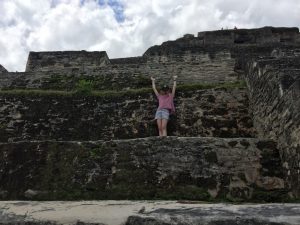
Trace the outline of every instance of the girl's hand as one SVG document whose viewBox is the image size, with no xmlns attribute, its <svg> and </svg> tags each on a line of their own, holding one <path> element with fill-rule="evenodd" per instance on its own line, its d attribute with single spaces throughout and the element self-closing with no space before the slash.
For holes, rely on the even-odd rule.
<svg viewBox="0 0 300 225">
<path fill-rule="evenodd" d="M 152 79 L 150 80 L 155 81 L 155 78 L 153 77 L 150 78 Z"/>
</svg>

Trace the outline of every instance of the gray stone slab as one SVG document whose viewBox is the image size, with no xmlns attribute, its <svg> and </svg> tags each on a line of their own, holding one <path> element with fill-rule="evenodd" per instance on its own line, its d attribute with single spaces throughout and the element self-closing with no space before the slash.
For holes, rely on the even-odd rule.
<svg viewBox="0 0 300 225">
<path fill-rule="evenodd" d="M 22 224 L 39 225 L 56 225 L 60 224 L 69 225 L 73 224 L 80 225 L 98 225 L 102 224 L 109 225 L 141 225 L 145 224 L 150 225 L 220 225 L 300 225 L 300 204 L 246 204 L 242 205 L 222 204 L 206 204 L 198 202 L 155 201 L 90 201 L 68 202 L 43 202 L 5 201 L 0 203 L 0 225 Z"/>
</svg>

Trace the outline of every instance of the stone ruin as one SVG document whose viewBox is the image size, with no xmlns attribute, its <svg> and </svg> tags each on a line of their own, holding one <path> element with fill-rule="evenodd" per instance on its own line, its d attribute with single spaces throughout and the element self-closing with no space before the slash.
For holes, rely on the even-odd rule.
<svg viewBox="0 0 300 225">
<path fill-rule="evenodd" d="M 216 201 L 257 202 L 284 202 L 299 199 L 300 190 L 300 36 L 298 28 L 283 28 L 265 27 L 258 29 L 246 29 L 199 32 L 197 36 L 189 35 L 151 47 L 140 57 L 110 59 L 105 52 L 68 51 L 60 52 L 30 52 L 25 72 L 9 72 L 0 65 L 0 200 L 27 200 L 130 199 L 134 200 L 149 199 L 173 199 Z M 168 129 L 170 137 L 159 139 L 153 118 L 157 105 L 151 87 L 150 76 L 154 76 L 161 84 L 170 82 L 173 75 L 178 75 L 178 89 L 175 102 L 177 113 L 170 122 Z M 84 95 L 76 94 L 77 84 L 82 80 L 92 82 L 94 92 Z"/>
</svg>

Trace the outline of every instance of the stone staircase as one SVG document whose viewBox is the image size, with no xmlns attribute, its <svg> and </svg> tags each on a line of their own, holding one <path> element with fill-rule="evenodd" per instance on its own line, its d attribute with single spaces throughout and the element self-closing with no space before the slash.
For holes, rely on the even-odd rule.
<svg viewBox="0 0 300 225">
<path fill-rule="evenodd" d="M 131 95 L 121 95 L 116 92 L 102 96 L 70 96 L 50 94 L 38 95 L 8 93 L 3 93 L 0 99 L 0 135 L 0 142 L 12 142 L 26 140 L 37 140 L 82 141 L 138 138 L 158 135 L 154 116 L 157 105 L 157 101 L 151 90 Z M 246 89 L 242 88 L 220 88 L 177 91 L 175 102 L 177 113 L 172 118 L 169 124 L 169 135 L 185 137 L 189 136 L 232 137 L 255 137 L 255 132 L 249 110 Z"/>
<path fill-rule="evenodd" d="M 280 202 L 289 200 L 289 189 L 284 180 L 285 173 L 275 141 L 256 139 L 245 87 L 229 87 L 188 90 L 179 90 L 176 97 L 177 115 L 173 117 L 169 125 L 169 137 L 163 138 L 157 136 L 156 124 L 153 120 L 156 100 L 152 93 L 137 93 L 133 95 L 83 96 L 68 96 L 50 93 L 41 94 L 4 92 L 0 95 L 1 109 L 0 107 L 1 121 L 0 167 L 1 175 L 0 199 L 55 200 L 86 200 L 125 199 L 140 200 L 144 199 L 169 200 L 188 200 L 249 202 Z"/>
<path fill-rule="evenodd" d="M 219 202 L 250 203 L 283 202 L 296 201 L 298 187 L 299 125 L 298 100 L 299 92 L 298 65 L 299 57 L 294 54 L 295 43 L 277 43 L 278 36 L 285 30 L 280 29 L 266 39 L 272 44 L 252 42 L 263 39 L 259 34 L 260 30 L 248 34 L 238 32 L 231 35 L 220 32 L 216 34 L 217 44 L 212 46 L 208 38 L 214 33 L 200 34 L 197 38 L 188 36 L 182 39 L 151 47 L 142 57 L 110 60 L 105 52 L 98 53 L 74 52 L 36 53 L 30 55 L 30 65 L 25 73 L 11 73 L 0 67 L 0 200 L 150 200 L 176 200 L 180 203 L 192 204 L 201 201 L 212 203 Z M 252 206 L 247 210 L 226 209 L 226 205 L 211 207 L 211 214 L 222 213 L 217 219 L 207 216 L 201 209 L 192 207 L 182 210 L 185 206 L 179 205 L 170 211 L 167 204 L 159 209 L 139 209 L 138 216 L 129 217 L 126 224 L 177 224 L 229 224 L 270 225 L 297 224 L 300 220 L 287 213 L 290 223 L 278 222 L 263 213 L 271 211 L 267 206 L 260 206 L 265 209 L 258 219 L 254 216 L 257 211 Z M 177 112 L 168 125 L 168 137 L 157 137 L 157 129 L 153 117 L 157 105 L 148 80 L 151 72 L 166 83 L 173 74 L 179 75 L 179 85 L 175 103 Z M 85 94 L 76 93 L 76 86 L 82 78 L 96 83 L 95 90 Z M 294 56 L 286 59 L 267 58 L 277 46 Z M 6 206 L 0 210 L 0 219 L 4 219 L 4 224 L 13 224 L 3 212 Z M 277 137 L 283 132 L 282 124 L 289 123 L 289 132 L 284 131 L 284 136 Z M 283 113 L 284 122 L 278 123 L 278 114 Z M 218 43 L 226 40 L 235 42 L 230 45 Z M 74 221 L 70 224 L 104 224 L 100 223 L 83 223 Z M 18 207 L 31 203 L 15 202 Z M 269 132 L 272 124 L 278 124 L 273 131 Z M 280 68 L 279 76 L 272 74 Z M 252 43 L 239 43 L 248 39 Z M 291 150 L 293 157 L 285 155 Z M 296 205 L 292 213 L 299 212 Z M 271 205 L 276 210 L 282 206 Z M 292 68 L 286 73 L 285 66 Z M 13 221 L 20 221 L 28 216 L 23 217 Z M 252 215 L 245 218 L 245 212 Z M 88 58 L 81 60 L 86 53 Z M 289 111 L 282 109 L 283 104 Z M 293 35 L 296 29 L 290 29 Z M 69 59 L 75 60 L 66 64 Z M 235 216 L 234 221 L 229 215 Z"/>
</svg>

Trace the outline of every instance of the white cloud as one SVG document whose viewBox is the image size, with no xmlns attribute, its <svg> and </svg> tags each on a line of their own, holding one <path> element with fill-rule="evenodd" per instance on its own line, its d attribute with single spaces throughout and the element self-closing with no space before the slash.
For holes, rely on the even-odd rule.
<svg viewBox="0 0 300 225">
<path fill-rule="evenodd" d="M 29 51 L 79 50 L 83 49 L 97 51 L 107 51 L 110 58 L 135 56 L 143 54 L 147 48 L 155 44 L 159 44 L 164 41 L 178 38 L 186 33 L 197 33 L 198 31 L 219 29 L 223 27 L 240 27 L 249 28 L 265 26 L 299 26 L 300 16 L 300 0 L 253 0 L 249 2 L 237 0 L 150 0 L 139 1 L 133 0 L 118 0 L 124 7 L 110 7 L 111 0 L 97 0 L 0 0 L 0 63 L 10 71 L 24 70 Z M 118 8 L 118 14 L 123 8 L 124 22 L 118 23 L 115 8 Z"/>
</svg>

